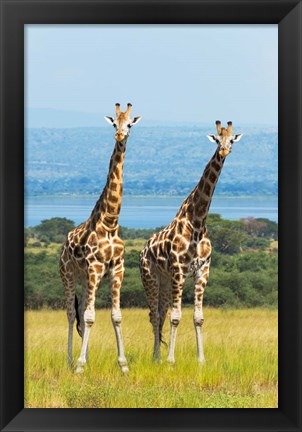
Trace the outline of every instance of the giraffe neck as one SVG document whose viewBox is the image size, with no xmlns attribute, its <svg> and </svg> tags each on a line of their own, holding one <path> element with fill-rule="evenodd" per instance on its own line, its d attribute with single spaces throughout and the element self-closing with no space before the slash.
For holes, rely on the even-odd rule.
<svg viewBox="0 0 302 432">
<path fill-rule="evenodd" d="M 123 185 L 123 169 L 127 138 L 126 138 L 121 142 L 116 141 L 115 147 L 111 157 L 107 181 L 103 191 L 91 215 L 91 219 L 95 229 L 98 229 L 98 225 L 103 225 L 107 230 L 114 231 L 118 226 L 118 220 L 121 208 Z"/>
<path fill-rule="evenodd" d="M 201 178 L 198 184 L 185 201 L 182 207 L 184 207 L 182 211 L 190 221 L 194 228 L 201 229 L 204 227 L 215 188 L 217 182 L 224 164 L 225 158 L 219 155 L 217 149 L 213 156 L 207 165 Z"/>
</svg>

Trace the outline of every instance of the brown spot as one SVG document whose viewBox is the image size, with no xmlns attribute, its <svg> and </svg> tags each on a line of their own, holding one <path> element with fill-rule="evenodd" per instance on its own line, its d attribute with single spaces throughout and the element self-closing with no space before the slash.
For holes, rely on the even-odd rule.
<svg viewBox="0 0 302 432">
<path fill-rule="evenodd" d="M 98 241 L 97 236 L 93 231 L 89 237 L 88 241 L 88 245 L 91 247 L 97 247 L 98 245 Z M 85 241 L 84 243 L 86 243 Z"/>
<path fill-rule="evenodd" d="M 200 229 L 201 225 L 199 221 L 195 221 L 194 225 L 196 229 Z"/>
<path fill-rule="evenodd" d="M 81 257 L 82 254 L 81 249 L 79 245 L 77 245 L 76 247 L 75 245 L 74 252 L 74 256 L 77 257 Z"/>
<path fill-rule="evenodd" d="M 187 213 L 189 217 L 189 219 L 191 219 L 193 214 L 194 208 L 193 204 L 191 202 L 188 206 L 187 211 Z"/>
<path fill-rule="evenodd" d="M 114 239 L 114 243 L 116 246 L 116 244 L 123 247 L 124 243 L 121 239 L 122 238 L 117 237 Z"/>
<path fill-rule="evenodd" d="M 178 225 L 178 231 L 181 235 L 182 234 L 183 226 L 183 222 L 181 221 L 179 221 L 177 227 Z"/>
<path fill-rule="evenodd" d="M 188 252 L 190 255 L 196 254 L 195 253 L 196 249 L 196 245 L 192 243 L 189 245 Z"/>
<path fill-rule="evenodd" d="M 98 239 L 102 239 L 106 236 L 107 230 L 106 232 L 102 224 L 100 222 L 96 227 L 97 231 L 97 235 Z"/>
<path fill-rule="evenodd" d="M 217 172 L 220 171 L 220 165 L 215 161 L 213 161 L 212 164 L 212 166 Z"/>
<path fill-rule="evenodd" d="M 111 190 L 114 191 L 118 190 L 117 189 L 118 184 L 114 182 L 111 182 L 111 186 L 110 184 L 111 188 Z"/>
<path fill-rule="evenodd" d="M 209 176 L 209 180 L 213 183 L 216 181 L 217 177 L 216 173 L 212 171 L 211 172 Z"/>
<path fill-rule="evenodd" d="M 120 170 L 116 170 L 115 173 L 116 178 L 117 180 L 121 180 L 122 174 Z"/>
<path fill-rule="evenodd" d="M 94 214 L 91 221 L 92 223 L 92 224 L 93 229 L 96 225 L 99 219 L 99 215 L 98 213 L 94 213 Z"/>
<path fill-rule="evenodd" d="M 96 281 L 96 278 L 95 274 L 91 273 L 93 274 L 90 274 L 90 282 L 94 285 Z"/>
<path fill-rule="evenodd" d="M 121 255 L 122 253 L 123 255 L 124 248 L 117 245 L 115 245 L 114 250 L 114 256 L 115 258 Z"/>
<path fill-rule="evenodd" d="M 207 209 L 208 202 L 205 200 L 201 200 L 199 205 L 195 208 L 195 215 L 198 217 L 200 217 L 204 215 Z"/>
<path fill-rule="evenodd" d="M 108 261 L 109 261 L 112 256 L 112 246 L 109 245 L 105 250 L 104 248 L 104 252 L 105 260 Z"/>
<path fill-rule="evenodd" d="M 117 203 L 119 199 L 117 198 L 119 197 L 117 197 L 111 193 L 109 195 L 109 200 L 113 203 Z"/>
<path fill-rule="evenodd" d="M 116 220 L 116 218 L 114 217 L 106 216 L 106 222 L 105 220 L 106 225 L 109 225 L 110 226 L 114 224 Z"/>
<path fill-rule="evenodd" d="M 203 177 L 207 178 L 210 172 L 210 167 L 207 167 L 204 173 L 204 176 Z"/>
<path fill-rule="evenodd" d="M 87 230 L 86 232 L 85 230 L 83 234 L 80 238 L 80 243 L 82 246 L 86 244 L 88 236 L 89 236 L 89 231 Z"/>
<path fill-rule="evenodd" d="M 187 248 L 187 244 L 181 239 L 180 239 L 178 244 L 177 251 L 179 253 L 180 253 L 186 250 Z"/>
<path fill-rule="evenodd" d="M 211 190 L 211 185 L 208 183 L 206 183 L 204 187 L 204 193 L 208 196 L 210 196 Z"/>
<path fill-rule="evenodd" d="M 211 245 L 209 241 L 207 239 L 206 241 L 202 241 L 200 244 L 201 254 L 205 257 L 210 255 L 211 251 Z"/>
<path fill-rule="evenodd" d="M 116 154 L 115 159 L 114 159 L 116 163 L 119 163 L 121 160 L 121 155 L 120 154 Z"/>
<path fill-rule="evenodd" d="M 197 202 L 200 198 L 200 193 L 198 189 L 196 190 L 194 196 L 195 194 L 194 198 Z"/>
<path fill-rule="evenodd" d="M 81 267 L 85 266 L 86 261 L 85 258 L 83 258 L 78 261 L 78 262 Z"/>
<path fill-rule="evenodd" d="M 159 253 L 162 257 L 165 253 L 165 245 L 163 241 L 162 240 L 159 244 Z"/>
<path fill-rule="evenodd" d="M 199 184 L 199 189 L 202 190 L 204 186 L 204 178 L 202 178 Z"/>
</svg>

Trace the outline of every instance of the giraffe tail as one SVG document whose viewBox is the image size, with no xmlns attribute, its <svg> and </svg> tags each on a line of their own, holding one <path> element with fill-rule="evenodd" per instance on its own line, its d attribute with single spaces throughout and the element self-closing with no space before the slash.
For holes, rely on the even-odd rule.
<svg viewBox="0 0 302 432">
<path fill-rule="evenodd" d="M 76 294 L 75 297 L 75 303 L 76 319 L 76 328 L 78 333 L 81 338 L 82 336 L 82 335 L 80 323 L 79 306 L 79 304 L 78 299 Z"/>
<path fill-rule="evenodd" d="M 167 347 L 168 347 L 168 345 L 166 341 L 162 338 L 162 331 L 160 331 L 159 335 L 160 343 L 161 343 Z"/>
</svg>

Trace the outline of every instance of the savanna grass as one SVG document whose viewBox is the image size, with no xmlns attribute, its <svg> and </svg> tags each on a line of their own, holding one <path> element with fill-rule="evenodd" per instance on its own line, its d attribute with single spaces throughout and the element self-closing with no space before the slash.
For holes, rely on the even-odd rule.
<svg viewBox="0 0 302 432">
<path fill-rule="evenodd" d="M 117 353 L 114 333 L 111 322 L 109 310 L 97 311 L 95 324 L 92 329 L 89 344 L 89 363 L 83 375 L 77 375 L 67 367 L 67 319 L 64 311 L 29 311 L 25 313 L 25 407 L 76 407 L 80 408 L 147 407 L 252 408 L 274 408 L 278 406 L 277 393 L 278 364 L 277 333 L 277 311 L 260 309 L 230 310 L 205 309 L 204 340 L 206 363 L 202 366 L 197 363 L 195 335 L 192 318 L 194 310 L 184 307 L 182 320 L 179 326 L 176 347 L 176 365 L 166 364 L 167 348 L 162 346 L 163 364 L 155 364 L 151 361 L 153 341 L 152 330 L 148 320 L 148 311 L 141 309 L 123 310 L 123 328 L 124 340 L 130 372 L 126 377 L 122 375 L 117 364 Z M 81 340 L 75 332 L 74 341 L 74 360 L 76 361 L 80 351 Z M 167 318 L 164 330 L 164 338 L 168 340 L 169 326 Z"/>
</svg>

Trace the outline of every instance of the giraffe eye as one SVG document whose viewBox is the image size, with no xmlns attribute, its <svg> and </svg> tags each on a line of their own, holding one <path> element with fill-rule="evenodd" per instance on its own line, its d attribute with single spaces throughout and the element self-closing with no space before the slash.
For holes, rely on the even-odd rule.
<svg viewBox="0 0 302 432">
<path fill-rule="evenodd" d="M 230 140 L 230 142 L 232 145 L 234 141 L 232 140 Z"/>
<path fill-rule="evenodd" d="M 218 139 L 216 139 L 216 143 L 219 144 L 220 143 Z"/>
<path fill-rule="evenodd" d="M 133 125 L 129 124 L 126 126 L 130 129 L 132 126 Z"/>
<path fill-rule="evenodd" d="M 113 124 L 113 127 L 116 128 L 118 126 L 115 124 Z"/>
</svg>

